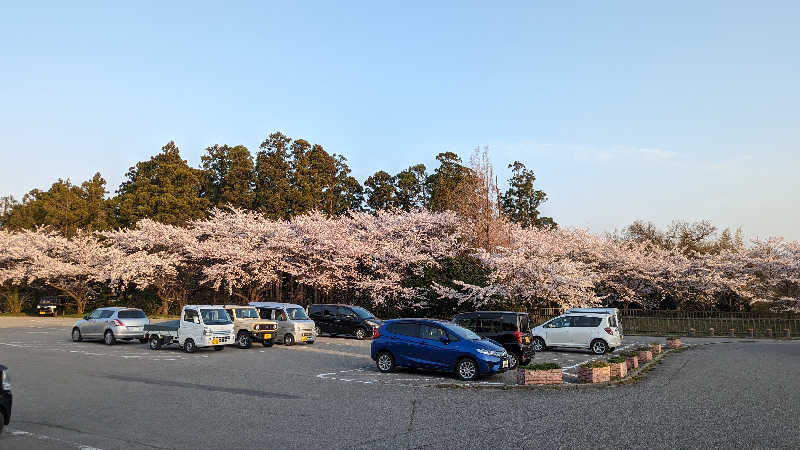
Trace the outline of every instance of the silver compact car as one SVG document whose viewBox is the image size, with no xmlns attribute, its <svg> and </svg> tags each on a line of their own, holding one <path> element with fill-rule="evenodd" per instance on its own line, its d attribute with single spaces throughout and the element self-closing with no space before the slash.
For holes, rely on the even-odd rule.
<svg viewBox="0 0 800 450">
<path fill-rule="evenodd" d="M 113 345 L 118 340 L 129 340 L 138 339 L 142 344 L 146 342 L 143 328 L 145 324 L 149 324 L 149 320 L 143 310 L 132 308 L 107 307 L 96 309 L 82 319 L 76 322 L 72 329 L 71 335 L 74 342 L 79 342 L 85 340 L 101 340 L 108 345 Z"/>
</svg>

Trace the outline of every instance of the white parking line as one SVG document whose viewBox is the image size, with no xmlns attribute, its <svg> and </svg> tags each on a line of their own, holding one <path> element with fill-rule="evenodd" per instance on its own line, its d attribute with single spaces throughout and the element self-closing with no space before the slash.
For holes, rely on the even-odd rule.
<svg viewBox="0 0 800 450">
<path fill-rule="evenodd" d="M 31 437 L 38 440 L 45 441 L 51 441 L 60 443 L 75 448 L 82 450 L 102 450 L 95 447 L 62 439 L 44 435 L 29 432 L 20 430 L 15 430 L 13 429 L 8 431 L 11 436 L 20 436 Z"/>
</svg>

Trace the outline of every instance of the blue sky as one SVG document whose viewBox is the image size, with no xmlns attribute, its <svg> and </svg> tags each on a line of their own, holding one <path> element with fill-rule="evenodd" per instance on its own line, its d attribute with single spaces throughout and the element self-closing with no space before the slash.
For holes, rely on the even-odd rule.
<svg viewBox="0 0 800 450">
<path fill-rule="evenodd" d="M 530 2 L 492 7 L 486 2 L 400 3 L 395 6 L 366 3 L 262 2 L 209 3 L 103 2 L 6 4 L 0 18 L 0 194 L 20 196 L 34 187 L 46 188 L 60 176 L 79 183 L 100 170 L 114 192 L 130 166 L 156 153 L 173 138 L 188 161 L 197 166 L 204 148 L 217 143 L 244 144 L 254 151 L 266 135 L 275 130 L 323 144 L 327 150 L 345 155 L 361 182 L 378 168 L 396 172 L 420 161 L 433 168 L 437 152 L 454 150 L 467 160 L 473 147 L 487 145 L 500 178 L 507 178 L 506 164 L 519 159 L 535 170 L 539 186 L 550 195 L 545 211 L 563 225 L 588 227 L 598 232 L 620 228 L 638 218 L 665 225 L 674 219 L 708 219 L 721 226 L 743 227 L 748 236 L 782 235 L 800 240 L 800 113 L 800 2 L 762 4 L 727 2 L 671 2 L 667 5 L 647 5 L 642 2 L 552 2 L 558 6 L 538 6 Z"/>
</svg>

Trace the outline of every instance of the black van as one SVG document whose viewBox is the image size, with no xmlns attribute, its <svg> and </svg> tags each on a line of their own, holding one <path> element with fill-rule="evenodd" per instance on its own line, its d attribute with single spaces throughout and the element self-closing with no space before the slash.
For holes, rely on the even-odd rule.
<svg viewBox="0 0 800 450">
<path fill-rule="evenodd" d="M 509 354 L 509 368 L 516 368 L 520 363 L 527 364 L 534 358 L 534 350 L 530 333 L 529 318 L 527 313 L 506 311 L 481 311 L 457 314 L 452 321 L 460 326 L 470 330 L 482 337 L 491 339 L 502 345 Z"/>
<path fill-rule="evenodd" d="M 317 335 L 323 332 L 332 336 L 341 335 L 352 335 L 357 339 L 361 340 L 367 337 L 371 337 L 376 329 L 382 325 L 382 321 L 374 317 L 370 312 L 363 308 L 356 306 L 340 304 L 313 304 L 309 306 L 308 315 L 315 323 L 315 330 Z"/>
</svg>

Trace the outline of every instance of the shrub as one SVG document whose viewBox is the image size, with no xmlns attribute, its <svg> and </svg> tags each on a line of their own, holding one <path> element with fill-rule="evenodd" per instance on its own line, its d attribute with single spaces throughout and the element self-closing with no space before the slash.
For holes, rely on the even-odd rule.
<svg viewBox="0 0 800 450">
<path fill-rule="evenodd" d="M 530 370 L 550 370 L 561 369 L 561 366 L 555 363 L 544 363 L 542 364 L 535 364 L 521 365 L 520 368 Z"/>
<path fill-rule="evenodd" d="M 599 368 L 608 367 L 608 363 L 606 361 L 600 360 L 596 360 L 598 361 L 591 361 L 583 364 L 579 367 L 586 368 Z"/>
<path fill-rule="evenodd" d="M 613 356 L 615 357 L 608 358 L 608 363 L 624 363 L 626 362 L 626 358 L 623 356 Z"/>
</svg>

